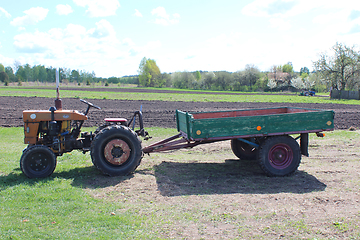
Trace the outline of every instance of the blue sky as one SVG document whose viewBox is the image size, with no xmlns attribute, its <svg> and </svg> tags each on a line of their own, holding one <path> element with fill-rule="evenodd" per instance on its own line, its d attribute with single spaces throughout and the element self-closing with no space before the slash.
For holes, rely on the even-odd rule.
<svg viewBox="0 0 360 240">
<path fill-rule="evenodd" d="M 244 1 L 234 0 L 185 0 L 179 1 L 157 0 L 64 0 L 59 3 L 55 1 L 35 0 L 24 0 L 10 1 L 0 0 L 0 63 L 6 66 L 11 66 L 17 61 L 24 64 L 71 68 L 90 72 L 94 71 L 98 77 L 120 76 L 136 74 L 142 57 L 154 59 L 162 72 L 189 71 L 233 71 L 243 70 L 247 64 L 253 64 L 263 71 L 269 70 L 272 66 L 292 62 L 296 71 L 305 66 L 312 70 L 312 62 L 318 60 L 318 54 L 329 50 L 337 41 L 353 47 L 360 43 L 360 1 L 352 0 L 248 0 Z"/>
</svg>

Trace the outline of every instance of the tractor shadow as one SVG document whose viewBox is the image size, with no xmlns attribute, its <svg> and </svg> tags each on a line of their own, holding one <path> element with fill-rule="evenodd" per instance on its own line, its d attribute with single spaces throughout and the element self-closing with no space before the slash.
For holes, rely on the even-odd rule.
<svg viewBox="0 0 360 240">
<path fill-rule="evenodd" d="M 125 176 L 118 176 L 110 177 L 101 173 L 95 166 L 88 166 L 90 167 L 77 168 L 66 171 L 60 172 L 56 172 L 51 176 L 54 177 L 69 179 L 72 179 L 73 181 L 71 185 L 75 187 L 95 189 L 100 188 L 105 188 L 110 186 L 114 186 L 120 183 L 129 179 L 133 178 L 132 174 Z"/>
<path fill-rule="evenodd" d="M 300 194 L 317 191 L 324 191 L 326 187 L 325 183 L 320 182 L 317 178 L 303 171 L 297 171 L 292 175 L 284 177 L 267 177 L 263 172 L 255 161 L 247 160 L 233 160 L 229 159 L 222 163 L 200 163 L 202 162 L 186 163 L 170 162 L 164 161 L 155 167 L 155 174 L 157 185 L 161 195 L 166 196 L 194 195 L 215 194 L 231 194 L 235 193 L 252 194 L 296 193 Z"/>
<path fill-rule="evenodd" d="M 133 175 L 112 177 L 107 176 L 103 174 L 93 166 L 86 167 L 76 168 L 66 171 L 55 171 L 51 176 L 44 178 L 39 178 L 29 179 L 21 172 L 20 168 L 13 169 L 15 170 L 7 175 L 0 176 L 0 191 L 13 186 L 24 184 L 31 186 L 40 183 L 52 182 L 56 179 L 71 179 L 72 181 L 71 185 L 75 187 L 82 188 L 88 188 L 92 189 L 103 188 L 116 185 L 120 183 L 129 179 L 133 178 Z"/>
</svg>

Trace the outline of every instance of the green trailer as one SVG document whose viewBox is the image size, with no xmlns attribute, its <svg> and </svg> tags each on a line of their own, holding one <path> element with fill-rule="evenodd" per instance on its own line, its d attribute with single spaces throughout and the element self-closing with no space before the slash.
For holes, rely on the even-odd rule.
<svg viewBox="0 0 360 240">
<path fill-rule="evenodd" d="M 185 112 L 176 110 L 176 119 L 178 134 L 149 146 L 142 149 L 144 153 L 158 152 L 192 147 L 203 144 L 219 141 L 230 140 L 232 150 L 239 159 L 257 160 L 262 170 L 269 176 L 286 176 L 296 171 L 301 161 L 301 155 L 308 156 L 308 147 L 309 133 L 314 133 L 320 137 L 324 136 L 323 131 L 332 131 L 334 128 L 334 112 L 329 110 L 325 110 L 285 107 L 275 108 L 204 112 Z"/>
</svg>

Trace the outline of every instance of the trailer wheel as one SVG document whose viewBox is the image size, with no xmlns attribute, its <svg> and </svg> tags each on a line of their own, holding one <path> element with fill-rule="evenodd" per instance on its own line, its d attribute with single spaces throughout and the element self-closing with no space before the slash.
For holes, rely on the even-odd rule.
<svg viewBox="0 0 360 240">
<path fill-rule="evenodd" d="M 50 176 L 54 171 L 56 167 L 56 157 L 52 150 L 46 146 L 40 145 L 36 145 L 28 147 L 24 150 L 20 160 L 20 167 L 23 173 L 29 178 L 42 178 Z"/>
<path fill-rule="evenodd" d="M 255 160 L 257 155 L 258 149 L 248 144 L 237 139 L 232 139 L 231 142 L 231 148 L 233 152 L 239 159 L 246 160 Z M 250 141 L 252 139 L 245 139 Z"/>
<path fill-rule="evenodd" d="M 91 156 L 93 164 L 101 171 L 105 174 L 110 176 L 127 175 L 133 172 L 139 165 L 143 155 L 141 144 L 140 140 L 136 133 L 127 127 L 120 125 L 111 125 L 100 130 L 93 141 L 91 147 Z"/>
<path fill-rule="evenodd" d="M 269 176 L 285 176 L 290 174 L 296 171 L 301 161 L 301 156 L 300 149 L 299 145 L 295 139 L 289 136 L 278 136 L 267 138 L 261 145 L 259 149 L 258 156 L 259 165 L 265 173 Z"/>
</svg>

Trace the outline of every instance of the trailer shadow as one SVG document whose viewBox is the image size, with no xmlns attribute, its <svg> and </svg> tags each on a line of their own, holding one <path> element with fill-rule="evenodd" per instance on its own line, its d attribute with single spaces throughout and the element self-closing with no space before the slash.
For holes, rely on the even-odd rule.
<svg viewBox="0 0 360 240">
<path fill-rule="evenodd" d="M 164 196 L 194 195 L 215 194 L 230 194 L 234 193 L 251 194 L 297 193 L 299 194 L 317 191 L 324 191 L 326 187 L 325 183 L 320 182 L 317 178 L 303 171 L 298 171 L 291 175 L 286 177 L 267 177 L 258 166 L 256 162 L 249 160 L 233 160 L 229 159 L 222 163 L 206 163 L 196 162 L 188 163 L 168 162 L 164 161 L 155 167 L 155 175 L 159 191 Z"/>
</svg>

